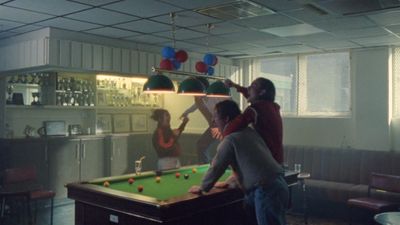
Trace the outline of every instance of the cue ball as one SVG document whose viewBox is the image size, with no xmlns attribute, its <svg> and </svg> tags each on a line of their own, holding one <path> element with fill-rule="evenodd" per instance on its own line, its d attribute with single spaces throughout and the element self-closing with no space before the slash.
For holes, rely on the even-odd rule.
<svg viewBox="0 0 400 225">
<path fill-rule="evenodd" d="M 128 181 L 129 184 L 133 184 L 134 182 L 134 178 L 129 178 Z"/>
<path fill-rule="evenodd" d="M 144 187 L 141 185 L 140 184 L 137 188 L 138 191 L 141 192 L 143 191 Z"/>
<path fill-rule="evenodd" d="M 158 175 L 155 179 L 156 182 L 159 183 L 160 183 L 161 179 Z"/>
<path fill-rule="evenodd" d="M 175 176 L 177 178 L 181 177 L 180 176 L 180 173 L 176 173 Z"/>
<path fill-rule="evenodd" d="M 188 179 L 189 177 L 188 173 L 187 175 L 186 173 L 184 176 L 185 179 Z"/>
<path fill-rule="evenodd" d="M 107 181 L 106 180 L 103 184 L 104 187 L 109 187 L 110 185 L 111 184 Z"/>
</svg>

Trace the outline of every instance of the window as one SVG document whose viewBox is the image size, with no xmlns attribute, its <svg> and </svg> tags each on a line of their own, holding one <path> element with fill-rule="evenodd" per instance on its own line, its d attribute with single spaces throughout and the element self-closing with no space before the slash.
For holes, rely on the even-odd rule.
<svg viewBox="0 0 400 225">
<path fill-rule="evenodd" d="M 263 77 L 271 80 L 275 84 L 276 92 L 276 96 L 275 100 L 281 107 L 281 111 L 287 115 L 295 114 L 297 109 L 297 67 L 297 57 L 280 57 L 278 58 L 261 59 L 259 62 L 259 66 L 255 66 L 260 70 L 255 72 L 256 77 Z"/>
<path fill-rule="evenodd" d="M 393 116 L 398 118 L 399 116 L 400 118 L 400 48 L 394 48 L 393 53 Z"/>
<path fill-rule="evenodd" d="M 276 102 L 282 106 L 281 110 L 284 115 L 311 116 L 342 116 L 350 114 L 351 95 L 350 92 L 350 61 L 348 52 L 336 52 L 334 53 L 314 54 L 286 57 L 264 58 L 255 61 L 254 71 L 255 77 L 264 77 L 269 79 L 274 82 L 277 91 L 276 96 Z"/>
</svg>

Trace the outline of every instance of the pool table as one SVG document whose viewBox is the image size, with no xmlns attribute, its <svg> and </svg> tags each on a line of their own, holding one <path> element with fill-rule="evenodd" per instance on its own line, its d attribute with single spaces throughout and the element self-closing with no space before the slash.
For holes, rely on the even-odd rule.
<svg viewBox="0 0 400 225">
<path fill-rule="evenodd" d="M 243 217 L 242 203 L 243 193 L 238 189 L 219 189 L 215 188 L 203 195 L 197 195 L 186 192 L 193 185 L 199 185 L 203 176 L 208 169 L 208 165 L 193 165 L 174 170 L 164 171 L 160 174 L 153 171 L 144 172 L 140 175 L 130 174 L 120 176 L 101 178 L 86 182 L 72 183 L 66 185 L 68 192 L 68 197 L 75 200 L 75 225 L 105 225 L 113 224 L 132 225 L 136 224 L 145 225 L 165 224 L 186 225 L 241 224 Z M 285 178 L 289 185 L 297 184 L 297 173 L 292 171 L 286 171 Z M 221 179 L 228 177 L 232 173 L 228 169 Z M 128 183 L 129 178 L 135 179 L 132 184 Z M 139 186 L 143 187 L 142 191 L 137 190 Z M 179 178 L 176 177 L 176 172 L 180 174 Z M 155 180 L 158 175 L 161 181 Z M 187 180 L 184 175 L 188 175 Z"/>
</svg>

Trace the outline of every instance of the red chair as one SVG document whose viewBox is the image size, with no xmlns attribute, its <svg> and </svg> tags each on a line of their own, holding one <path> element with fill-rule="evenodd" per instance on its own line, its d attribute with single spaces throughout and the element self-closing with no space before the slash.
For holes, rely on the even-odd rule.
<svg viewBox="0 0 400 225">
<path fill-rule="evenodd" d="M 25 205 L 27 211 L 28 217 L 28 223 L 31 224 L 36 223 L 37 209 L 37 201 L 40 200 L 50 199 L 51 201 L 50 224 L 53 225 L 53 207 L 55 192 L 48 190 L 43 189 L 43 187 L 37 183 L 36 168 L 33 166 L 26 166 L 28 167 L 14 168 L 6 169 L 3 173 L 3 185 L 0 189 L 1 205 L 1 218 L 4 219 L 5 206 L 8 205 L 6 201 L 19 201 L 20 204 Z M 34 202 L 35 206 L 34 218 L 32 220 L 31 205 L 32 200 Z"/>
<path fill-rule="evenodd" d="M 380 195 L 374 195 L 371 193 L 383 192 L 387 192 L 400 193 L 400 176 L 390 175 L 384 174 L 372 173 L 371 175 L 370 182 L 368 188 L 367 197 L 354 198 L 348 199 L 347 204 L 349 208 L 349 225 L 352 221 L 352 208 L 360 208 L 368 211 L 374 214 L 391 211 L 399 211 L 400 202 L 387 200 L 377 197 Z"/>
</svg>

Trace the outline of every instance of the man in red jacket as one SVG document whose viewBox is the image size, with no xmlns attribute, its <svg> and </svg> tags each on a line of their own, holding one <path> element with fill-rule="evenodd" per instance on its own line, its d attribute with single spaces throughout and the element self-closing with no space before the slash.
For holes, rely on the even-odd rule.
<svg viewBox="0 0 400 225">
<path fill-rule="evenodd" d="M 262 138 L 271 152 L 273 157 L 279 164 L 283 165 L 284 160 L 283 151 L 283 136 L 282 119 L 280 113 L 280 106 L 275 102 L 275 86 L 269 79 L 263 78 L 258 78 L 253 81 L 249 87 L 243 87 L 229 80 L 225 80 L 225 85 L 229 87 L 233 87 L 244 96 L 251 105 L 246 108 L 242 114 L 234 119 L 224 130 L 223 135 L 224 136 L 244 128 L 251 124 Z"/>
</svg>

